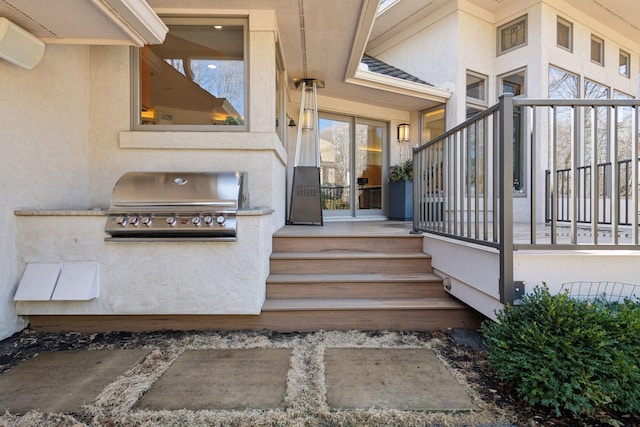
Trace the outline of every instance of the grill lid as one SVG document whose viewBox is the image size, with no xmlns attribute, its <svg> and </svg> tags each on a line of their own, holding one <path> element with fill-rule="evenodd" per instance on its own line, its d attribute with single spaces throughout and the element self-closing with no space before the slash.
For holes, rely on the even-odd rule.
<svg viewBox="0 0 640 427">
<path fill-rule="evenodd" d="M 246 173 L 240 172 L 127 172 L 117 182 L 114 187 L 110 204 L 110 210 L 115 211 L 136 208 L 147 208 L 154 211 L 171 210 L 195 210 L 199 208 L 211 208 L 236 210 L 248 206 L 248 194 L 246 190 Z"/>
</svg>

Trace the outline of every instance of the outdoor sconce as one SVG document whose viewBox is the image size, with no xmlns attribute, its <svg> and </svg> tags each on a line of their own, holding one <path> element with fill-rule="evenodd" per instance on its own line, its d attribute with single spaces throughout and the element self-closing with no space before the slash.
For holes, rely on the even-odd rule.
<svg viewBox="0 0 640 427">
<path fill-rule="evenodd" d="M 402 143 L 409 142 L 410 129 L 410 125 L 406 123 L 403 123 L 399 125 L 398 124 L 397 133 L 398 142 Z"/>
<path fill-rule="evenodd" d="M 293 118 L 288 115 L 290 114 L 286 113 L 286 117 L 289 119 L 288 126 L 291 127 L 295 127 L 296 125 L 296 124 Z"/>
</svg>

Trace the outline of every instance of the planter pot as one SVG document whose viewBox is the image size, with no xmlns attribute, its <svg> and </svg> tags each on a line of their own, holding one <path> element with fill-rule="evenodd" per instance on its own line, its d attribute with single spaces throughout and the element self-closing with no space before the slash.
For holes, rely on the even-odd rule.
<svg viewBox="0 0 640 427">
<path fill-rule="evenodd" d="M 390 220 L 408 221 L 413 219 L 413 204 L 412 181 L 400 181 L 396 182 L 389 182 L 388 187 L 388 206 L 387 215 Z"/>
</svg>

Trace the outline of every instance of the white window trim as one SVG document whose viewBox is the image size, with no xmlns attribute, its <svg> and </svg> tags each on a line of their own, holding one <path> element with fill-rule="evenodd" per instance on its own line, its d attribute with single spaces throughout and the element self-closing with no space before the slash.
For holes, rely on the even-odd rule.
<svg viewBox="0 0 640 427">
<path fill-rule="evenodd" d="M 145 131 L 200 132 L 245 132 L 250 129 L 249 100 L 249 80 L 250 76 L 249 69 L 249 22 L 248 17 L 238 18 L 232 18 L 223 16 L 217 17 L 205 17 L 188 15 L 180 16 L 171 15 L 170 18 L 182 18 L 191 22 L 195 25 L 201 24 L 203 20 L 219 19 L 227 22 L 232 21 L 236 23 L 242 22 L 244 29 L 244 100 L 245 104 L 244 125 L 227 125 L 223 126 L 213 125 L 145 125 L 140 123 L 140 113 L 141 109 L 140 100 L 140 86 L 139 71 L 140 67 L 139 58 L 139 47 L 132 47 L 130 50 L 131 86 L 131 118 L 130 128 L 134 131 Z"/>
</svg>

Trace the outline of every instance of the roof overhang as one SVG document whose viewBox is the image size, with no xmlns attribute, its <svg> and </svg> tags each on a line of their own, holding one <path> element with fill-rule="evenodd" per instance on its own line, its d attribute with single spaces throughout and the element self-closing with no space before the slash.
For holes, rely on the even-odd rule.
<svg viewBox="0 0 640 427">
<path fill-rule="evenodd" d="M 344 80 L 348 83 L 365 87 L 408 96 L 429 101 L 443 103 L 447 101 L 452 95 L 451 91 L 428 85 L 413 82 L 361 69 L 361 61 L 375 21 L 379 3 L 379 0 L 364 0 L 362 9 L 351 51 Z"/>
</svg>

